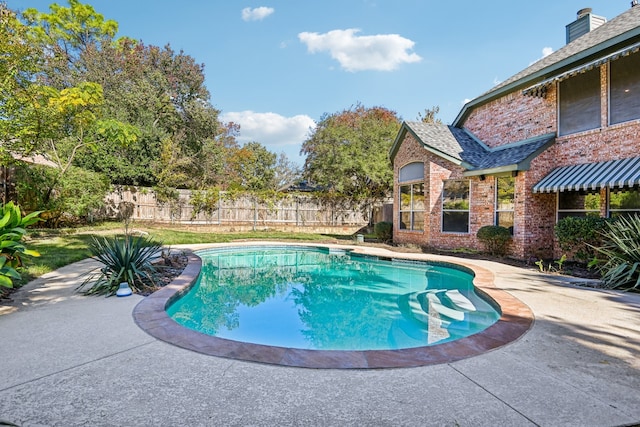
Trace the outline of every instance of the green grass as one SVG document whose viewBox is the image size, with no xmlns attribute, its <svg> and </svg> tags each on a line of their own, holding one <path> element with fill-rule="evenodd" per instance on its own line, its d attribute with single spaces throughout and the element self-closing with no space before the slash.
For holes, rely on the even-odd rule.
<svg viewBox="0 0 640 427">
<path fill-rule="evenodd" d="M 115 235 L 124 233 L 123 223 L 105 223 L 97 226 L 68 229 L 39 229 L 31 230 L 25 242 L 28 248 L 36 250 L 40 253 L 41 257 L 24 257 L 25 268 L 22 272 L 22 279 L 14 283 L 14 287 L 19 287 L 36 278 L 48 272 L 89 257 L 88 244 L 91 240 L 93 235 Z M 268 240 L 311 241 L 318 242 L 323 241 L 334 240 L 338 237 L 319 234 L 282 232 L 278 231 L 264 231 L 229 233 L 200 232 L 186 231 L 175 228 L 155 226 L 141 226 L 137 224 L 130 229 L 148 232 L 151 237 L 167 246 L 183 244 L 214 243 L 223 243 L 244 240 Z"/>
</svg>

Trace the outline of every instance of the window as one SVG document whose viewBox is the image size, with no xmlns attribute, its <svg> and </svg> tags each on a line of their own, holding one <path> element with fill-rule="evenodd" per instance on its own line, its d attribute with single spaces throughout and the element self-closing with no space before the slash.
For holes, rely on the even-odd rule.
<svg viewBox="0 0 640 427">
<path fill-rule="evenodd" d="M 610 63 L 610 123 L 614 124 L 637 119 L 640 119 L 640 75 L 638 71 L 640 68 L 640 54 L 630 54 L 632 55 L 620 58 Z"/>
<path fill-rule="evenodd" d="M 568 191 L 558 193 L 558 220 L 571 216 L 573 217 L 600 216 L 600 195 L 599 191 Z"/>
<path fill-rule="evenodd" d="M 496 195 L 495 218 L 495 224 L 509 229 L 513 235 L 514 219 L 515 197 L 515 178 L 510 176 L 506 177 L 496 177 Z"/>
<path fill-rule="evenodd" d="M 416 184 L 402 185 L 400 187 L 400 229 L 416 231 L 420 231 L 424 230 L 424 183 L 414 183 Z"/>
<path fill-rule="evenodd" d="M 448 180 L 443 182 L 442 205 L 442 232 L 448 232 L 469 233 L 469 180 Z"/>
<path fill-rule="evenodd" d="M 571 77 L 559 83 L 559 134 L 564 135 L 599 128 L 601 124 L 600 78 L 600 69 L 597 67 L 591 70 Z"/>
<path fill-rule="evenodd" d="M 612 189 L 609 193 L 609 217 L 626 216 L 636 214 L 640 214 L 640 189 L 635 188 L 633 189 Z"/>
<path fill-rule="evenodd" d="M 399 229 L 403 230 L 418 231 L 424 231 L 424 225 L 425 196 L 424 187 L 424 164 L 419 162 L 415 162 L 402 167 L 399 172 L 399 198 Z"/>
</svg>

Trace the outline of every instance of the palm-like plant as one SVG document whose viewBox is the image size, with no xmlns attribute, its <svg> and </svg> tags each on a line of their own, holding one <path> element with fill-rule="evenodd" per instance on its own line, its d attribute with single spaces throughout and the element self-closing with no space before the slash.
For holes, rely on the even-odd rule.
<svg viewBox="0 0 640 427">
<path fill-rule="evenodd" d="M 153 274 L 157 271 L 152 261 L 162 252 L 162 244 L 149 237 L 133 235 L 126 231 L 124 237 L 110 237 L 102 236 L 93 238 L 89 245 L 89 249 L 92 254 L 92 258 L 103 264 L 99 271 L 90 275 L 79 287 L 87 295 L 105 295 L 109 296 L 115 294 L 121 282 L 127 282 L 134 292 L 142 292 L 153 283 Z"/>
<path fill-rule="evenodd" d="M 23 266 L 22 255 L 39 256 L 38 252 L 26 248 L 22 241 L 27 232 L 25 228 L 41 220 L 39 216 L 41 212 L 34 212 L 23 217 L 20 208 L 11 201 L 0 207 L 0 286 L 12 288 L 13 284 L 13 279 L 20 279 L 21 277 L 18 271 Z"/>
<path fill-rule="evenodd" d="M 607 223 L 607 229 L 602 233 L 604 237 L 604 245 L 595 249 L 605 257 L 605 262 L 600 268 L 602 275 L 602 282 L 605 287 L 610 288 L 617 288 L 640 289 L 640 218 L 637 214 L 631 217 L 620 217 L 616 221 Z"/>
</svg>

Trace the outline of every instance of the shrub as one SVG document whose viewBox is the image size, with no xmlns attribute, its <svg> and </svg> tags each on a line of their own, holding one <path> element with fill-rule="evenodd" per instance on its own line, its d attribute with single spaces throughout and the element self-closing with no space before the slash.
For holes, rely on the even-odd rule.
<svg viewBox="0 0 640 427">
<path fill-rule="evenodd" d="M 393 235 L 393 224 L 390 222 L 386 222 L 382 221 L 384 222 L 379 222 L 374 225 L 374 234 L 378 240 L 384 242 L 388 242 L 392 241 Z"/>
<path fill-rule="evenodd" d="M 118 289 L 120 283 L 127 282 L 134 292 L 144 291 L 152 282 L 152 275 L 157 271 L 151 261 L 162 252 L 162 244 L 146 236 L 135 236 L 126 231 L 124 237 L 109 237 L 105 236 L 95 237 L 89 244 L 89 249 L 92 254 L 92 258 L 103 264 L 99 271 L 89 276 L 79 287 L 86 295 L 113 295 Z M 86 291 L 84 288 L 89 285 Z"/>
<path fill-rule="evenodd" d="M 63 225 L 67 222 L 91 222 L 96 211 L 105 206 L 105 198 L 110 188 L 110 183 L 104 175 L 72 166 L 68 170 L 66 174 L 60 176 L 58 169 L 46 166 L 28 165 L 19 165 L 16 170 L 16 176 L 17 184 L 16 188 L 19 204 L 29 210 L 44 209 L 46 213 L 43 218 L 47 227 L 56 228 Z"/>
<path fill-rule="evenodd" d="M 563 251 L 572 253 L 575 260 L 587 262 L 594 258 L 596 251 L 594 248 L 602 245 L 602 232 L 606 229 L 606 225 L 609 220 L 605 218 L 588 216 L 586 217 L 567 217 L 558 221 L 554 228 L 554 232 L 560 247 Z"/>
<path fill-rule="evenodd" d="M 508 228 L 500 226 L 482 226 L 477 233 L 477 237 L 485 247 L 486 251 L 493 255 L 497 255 L 502 256 L 506 255 L 510 243 L 512 238 L 511 233 Z"/>
<path fill-rule="evenodd" d="M 0 208 L 0 286 L 9 287 L 13 287 L 13 279 L 22 279 L 18 271 L 22 266 L 22 255 L 39 256 L 38 252 L 26 248 L 22 241 L 23 238 L 26 234 L 26 227 L 40 221 L 39 216 L 41 212 L 34 212 L 23 217 L 20 208 L 12 202 L 8 202 Z"/>
<path fill-rule="evenodd" d="M 640 289 L 640 217 L 635 215 L 631 217 L 620 217 L 612 222 L 607 222 L 607 227 L 603 234 L 603 246 L 594 249 L 605 257 L 604 264 L 599 267 L 602 277 L 602 285 L 608 288 Z"/>
</svg>

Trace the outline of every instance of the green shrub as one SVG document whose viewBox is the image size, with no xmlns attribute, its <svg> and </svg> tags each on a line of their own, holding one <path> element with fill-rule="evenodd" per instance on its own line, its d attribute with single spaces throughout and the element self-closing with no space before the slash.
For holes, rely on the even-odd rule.
<svg viewBox="0 0 640 427">
<path fill-rule="evenodd" d="M 23 217 L 20 208 L 12 202 L 8 202 L 0 207 L 0 286 L 9 287 L 13 287 L 13 279 L 21 279 L 21 275 L 18 271 L 22 266 L 22 256 L 26 255 L 33 256 L 39 256 L 38 252 L 26 248 L 22 241 L 23 238 L 26 234 L 26 227 L 40 221 L 39 216 L 41 212 L 34 212 Z"/>
<path fill-rule="evenodd" d="M 586 217 L 567 217 L 558 221 L 554 228 L 555 235 L 558 241 L 560 247 L 564 252 L 568 252 L 572 254 L 574 259 L 578 261 L 587 262 L 593 259 L 596 253 L 594 248 L 602 245 L 602 232 L 606 229 L 606 225 L 610 220 L 605 218 L 588 216 Z"/>
<path fill-rule="evenodd" d="M 477 237 L 485 247 L 486 251 L 493 255 L 505 256 L 507 252 L 509 245 L 512 239 L 511 233 L 508 228 L 500 226 L 482 226 L 477 233 Z"/>
<path fill-rule="evenodd" d="M 388 242 L 392 241 L 393 233 L 393 224 L 390 222 L 386 222 L 382 221 L 384 222 L 379 222 L 374 225 L 374 233 L 377 239 L 382 242 Z"/>
<path fill-rule="evenodd" d="M 635 215 L 631 217 L 620 217 L 611 222 L 607 222 L 607 227 L 603 234 L 603 246 L 595 248 L 599 254 L 604 255 L 604 264 L 599 267 L 602 277 L 602 283 L 606 288 L 640 289 L 640 217 Z"/>
<path fill-rule="evenodd" d="M 161 253 L 163 245 L 147 236 L 137 236 L 126 232 L 123 237 L 94 236 L 89 245 L 89 249 L 92 254 L 92 258 L 98 261 L 103 265 L 98 272 L 89 276 L 79 287 L 86 295 L 113 295 L 118 289 L 120 283 L 127 282 L 134 292 L 144 291 L 152 282 L 152 275 L 157 271 L 151 261 Z"/>
</svg>

